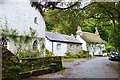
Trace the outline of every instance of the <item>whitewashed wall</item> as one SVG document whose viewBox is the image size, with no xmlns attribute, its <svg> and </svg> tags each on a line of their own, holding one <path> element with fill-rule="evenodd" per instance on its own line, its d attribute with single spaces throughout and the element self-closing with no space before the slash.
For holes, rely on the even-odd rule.
<svg viewBox="0 0 120 80">
<path fill-rule="evenodd" d="M 53 54 L 56 56 L 65 56 L 65 54 L 67 51 L 67 44 L 66 43 L 54 42 L 53 43 Z M 52 42 L 50 41 L 46 38 L 45 40 L 46 42 L 45 46 L 46 44 L 46 49 L 47 49 L 52 52 Z M 61 46 L 59 50 L 57 50 L 57 44 L 61 44 Z"/>
<path fill-rule="evenodd" d="M 36 30 L 38 37 L 45 37 L 45 23 L 41 15 L 36 8 L 36 11 L 34 7 L 31 7 L 30 1 L 28 0 L 24 0 L 29 2 L 16 2 L 19 0 L 15 0 L 12 2 L 10 2 L 6 0 L 6 2 L 4 1 L 5 2 L 0 2 L 0 26 L 2 25 L 3 27 L 6 19 L 8 23 L 7 25 L 10 29 L 11 28 L 17 29 L 18 33 L 23 35 L 24 32 L 28 34 L 29 34 L 29 27 L 34 28 L 32 29 Z M 34 23 L 34 19 L 36 16 L 38 20 L 38 24 L 36 24 Z"/>
<path fill-rule="evenodd" d="M 81 35 L 77 35 L 76 38 L 78 40 L 82 43 L 82 50 L 87 51 L 87 46 L 86 41 L 83 40 L 80 36 Z"/>
<path fill-rule="evenodd" d="M 101 51 L 106 50 L 104 48 L 104 44 L 99 44 L 89 43 L 91 44 L 87 44 L 88 49 L 90 54 L 93 56 L 93 51 L 94 53 L 94 55 L 103 55 L 103 52 Z"/>
<path fill-rule="evenodd" d="M 44 38 L 45 38 L 45 20 L 44 22 L 43 18 L 38 10 L 33 7 L 32 8 L 29 0 L 19 1 L 21 0 L 2 0 L 4 1 L 0 1 L 0 29 L 2 28 L 1 26 L 3 26 L 4 28 L 6 20 L 7 22 L 7 24 L 6 24 L 8 27 L 9 28 L 16 29 L 19 34 L 20 35 L 24 35 L 24 33 L 29 34 L 30 34 L 30 30 L 29 29 L 30 27 L 34 30 L 36 31 L 37 37 Z M 16 49 L 14 45 L 13 41 L 8 41 L 8 45 L 7 46 L 9 47 L 7 47 L 11 52 L 15 53 L 16 51 Z M 37 25 L 34 21 L 35 17 L 37 17 Z M 32 49 L 32 42 L 34 41 L 31 41 L 29 45 L 31 46 Z M 38 48 L 40 45 L 39 43 L 39 45 Z M 24 45 L 23 47 L 25 47 Z"/>
</svg>

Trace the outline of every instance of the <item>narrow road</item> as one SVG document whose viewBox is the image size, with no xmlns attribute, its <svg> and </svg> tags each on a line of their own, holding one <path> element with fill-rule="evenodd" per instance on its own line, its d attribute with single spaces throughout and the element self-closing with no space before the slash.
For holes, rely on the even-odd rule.
<svg viewBox="0 0 120 80">
<path fill-rule="evenodd" d="M 67 68 L 67 69 L 51 74 L 41 75 L 43 76 L 32 77 L 35 78 L 118 78 L 120 74 L 117 72 L 120 71 L 120 69 L 119 68 L 120 66 L 118 67 L 118 63 L 120 62 L 116 61 L 112 61 L 108 60 L 108 57 L 96 57 L 98 58 L 94 58 L 89 60 L 77 60 L 70 62 L 63 62 L 63 66 Z"/>
</svg>

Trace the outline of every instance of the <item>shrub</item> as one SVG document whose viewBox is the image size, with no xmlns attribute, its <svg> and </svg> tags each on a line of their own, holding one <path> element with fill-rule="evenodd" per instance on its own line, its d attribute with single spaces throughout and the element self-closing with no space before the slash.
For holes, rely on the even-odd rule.
<svg viewBox="0 0 120 80">
<path fill-rule="evenodd" d="M 81 50 L 79 51 L 75 54 L 73 54 L 72 52 L 68 52 L 64 53 L 66 54 L 66 57 L 73 58 L 85 58 L 89 57 L 89 51 L 85 51 Z"/>
<path fill-rule="evenodd" d="M 46 56 L 54 56 L 54 54 L 50 51 L 47 49 L 46 50 Z"/>
<path fill-rule="evenodd" d="M 77 58 L 88 58 L 89 56 L 89 51 L 85 51 L 81 50 L 79 51 L 75 54 Z"/>
<path fill-rule="evenodd" d="M 77 58 L 83 58 L 83 51 L 81 50 L 79 51 L 75 54 Z"/>
<path fill-rule="evenodd" d="M 71 56 L 71 52 L 66 52 L 65 55 L 67 56 Z"/>
<path fill-rule="evenodd" d="M 107 46 L 106 49 L 107 52 L 115 51 L 115 48 L 112 46 Z"/>
<path fill-rule="evenodd" d="M 65 54 L 67 57 L 74 58 L 76 56 L 71 52 L 66 52 Z"/>
<path fill-rule="evenodd" d="M 36 57 L 37 53 L 38 52 L 19 52 L 15 55 L 19 58 L 32 58 Z"/>
</svg>

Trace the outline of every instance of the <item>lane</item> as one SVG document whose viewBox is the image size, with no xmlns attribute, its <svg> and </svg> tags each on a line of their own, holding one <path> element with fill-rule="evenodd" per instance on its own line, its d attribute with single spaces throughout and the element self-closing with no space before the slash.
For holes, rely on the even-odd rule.
<svg viewBox="0 0 120 80">
<path fill-rule="evenodd" d="M 63 66 L 67 67 L 68 68 L 62 71 L 57 72 L 52 74 L 42 75 L 43 76 L 32 77 L 35 78 L 118 78 L 118 70 L 119 72 L 118 67 L 118 62 L 116 61 L 111 61 L 107 59 L 109 58 L 105 57 L 96 57 L 98 58 L 94 58 L 89 60 L 77 60 L 70 62 L 63 62 Z"/>
<path fill-rule="evenodd" d="M 100 58 L 96 58 L 88 61 L 81 65 L 77 66 L 76 65 L 76 69 L 73 69 L 72 74 L 74 74 L 69 77 L 73 78 L 79 78 L 77 77 L 84 78 L 118 78 L 118 62 L 113 62 L 108 60 L 108 58 L 102 57 L 98 57 Z"/>
</svg>

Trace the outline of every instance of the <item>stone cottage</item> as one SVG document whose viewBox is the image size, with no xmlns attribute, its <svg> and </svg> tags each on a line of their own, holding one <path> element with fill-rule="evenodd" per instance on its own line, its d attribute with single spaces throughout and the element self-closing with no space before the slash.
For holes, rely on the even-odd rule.
<svg viewBox="0 0 120 80">
<path fill-rule="evenodd" d="M 44 53 L 45 50 L 44 49 L 45 32 L 45 22 L 42 17 L 42 16 L 38 10 L 31 6 L 30 0 L 18 1 L 20 0 L 2 0 L 4 1 L 0 1 L 0 33 L 1 31 L 0 36 L 0 44 L 4 46 L 13 53 L 16 53 L 18 50 L 18 46 L 20 45 L 22 46 L 20 46 L 22 50 L 25 50 L 36 51 L 40 54 Z M 18 45 L 16 41 L 15 42 L 15 38 L 16 40 L 21 37 L 22 39 L 24 36 L 27 36 L 24 38 L 28 39 L 29 37 L 29 41 L 27 43 L 26 41 L 22 42 L 23 41 L 21 38 L 21 44 Z M 10 38 L 14 38 L 14 40 L 12 39 Z M 9 35 L 9 39 L 8 37 Z"/>
<path fill-rule="evenodd" d="M 55 56 L 65 56 L 65 53 L 68 52 L 76 53 L 77 52 L 82 49 L 81 48 L 82 43 L 78 40 L 75 38 L 74 37 L 65 35 L 58 33 L 54 32 L 56 33 L 50 32 L 46 32 L 45 35 L 46 39 L 45 37 L 46 44 L 44 45 L 46 45 L 46 49 L 47 49 L 52 52 Z"/>
</svg>

